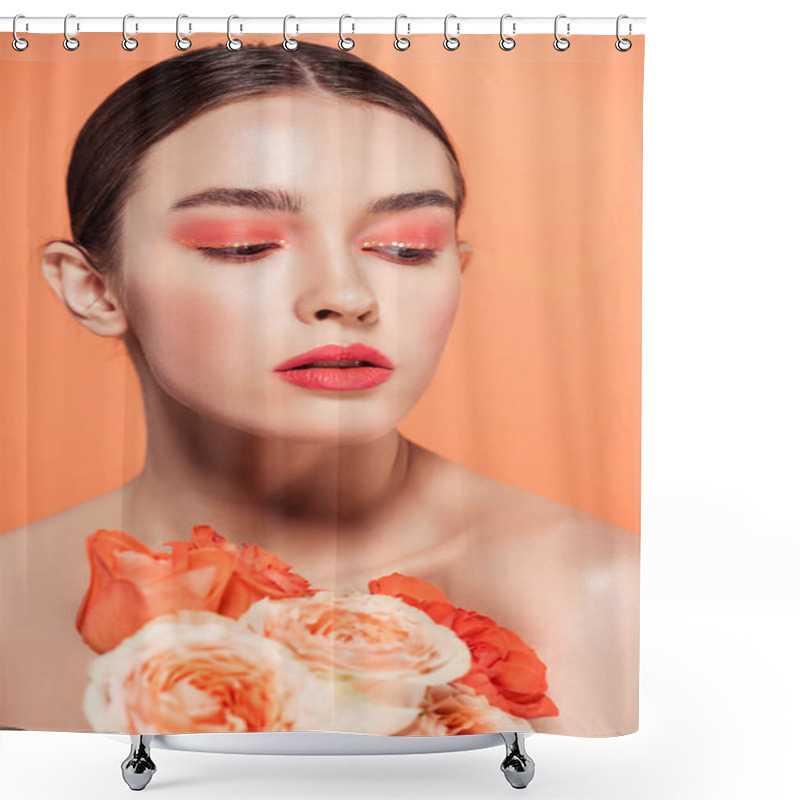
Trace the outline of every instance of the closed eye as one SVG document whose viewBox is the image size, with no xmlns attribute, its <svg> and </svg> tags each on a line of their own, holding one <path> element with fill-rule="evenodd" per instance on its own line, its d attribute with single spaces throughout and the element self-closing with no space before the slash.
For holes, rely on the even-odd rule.
<svg viewBox="0 0 800 800">
<path fill-rule="evenodd" d="M 264 254 L 275 249 L 280 249 L 281 245 L 273 243 L 266 243 L 262 244 L 245 245 L 226 248 L 220 248 L 202 247 L 196 248 L 202 257 L 210 260 L 237 261 L 241 262 L 258 260 Z"/>
<path fill-rule="evenodd" d="M 437 250 L 427 249 L 410 248 L 394 246 L 395 247 L 368 247 L 362 248 L 366 251 L 394 251 L 397 255 L 397 259 L 399 263 L 406 263 L 415 264 L 428 262 L 439 256 Z"/>
<path fill-rule="evenodd" d="M 264 243 L 262 244 L 245 245 L 226 248 L 198 247 L 197 252 L 204 258 L 209 260 L 243 262 L 260 260 L 265 254 L 281 247 L 281 245 L 273 243 Z M 366 251 L 391 252 L 398 263 L 419 264 L 431 261 L 438 257 L 438 251 L 426 248 L 410 248 L 396 246 L 392 247 L 372 247 L 362 248 Z"/>
</svg>

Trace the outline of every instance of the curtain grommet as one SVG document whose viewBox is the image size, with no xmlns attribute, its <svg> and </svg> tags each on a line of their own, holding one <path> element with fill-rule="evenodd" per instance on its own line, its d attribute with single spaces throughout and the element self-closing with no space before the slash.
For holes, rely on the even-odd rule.
<svg viewBox="0 0 800 800">
<path fill-rule="evenodd" d="M 73 13 L 68 13 L 64 19 L 64 36 L 63 45 L 66 50 L 72 51 L 77 50 L 80 45 L 80 41 L 76 37 L 68 35 L 68 22 L 69 18 L 74 18 L 77 16 Z M 80 31 L 79 23 L 76 23 L 76 31 Z"/>
<path fill-rule="evenodd" d="M 500 37 L 499 46 L 502 50 L 507 51 L 513 50 L 516 45 L 515 39 L 509 36 L 504 33 L 504 23 L 505 19 L 513 16 L 512 14 L 506 13 L 501 16 L 500 21 Z M 516 24 L 512 19 L 512 35 L 516 33 Z"/>
<path fill-rule="evenodd" d="M 621 38 L 620 33 L 620 21 L 625 18 L 625 19 L 629 18 L 628 15 L 622 14 L 617 17 L 616 24 L 616 39 L 615 46 L 618 51 L 623 52 L 628 52 L 632 47 L 632 40 L 625 38 Z M 629 22 L 629 35 L 632 29 Z"/>
<path fill-rule="evenodd" d="M 288 51 L 293 51 L 297 49 L 299 45 L 299 41 L 295 38 L 288 36 L 287 29 L 287 23 L 289 19 L 298 19 L 293 15 L 287 15 L 284 17 L 283 28 L 283 48 Z M 296 23 L 297 32 L 299 30 L 299 24 Z"/>
<path fill-rule="evenodd" d="M 189 16 L 184 13 L 177 15 L 176 22 L 176 36 L 177 36 L 175 44 L 176 48 L 182 51 L 186 51 L 191 47 L 192 43 L 191 39 L 182 35 L 180 31 L 180 20 Z M 191 33 L 191 22 L 189 22 L 189 33 Z"/>
<path fill-rule="evenodd" d="M 340 16 L 339 23 L 339 40 L 338 45 L 341 50 L 346 51 L 352 50 L 355 46 L 355 42 L 353 38 L 345 37 L 343 33 L 343 22 L 345 18 L 352 19 L 352 16 L 348 14 L 344 14 Z M 355 23 L 352 23 L 352 28 L 351 32 L 355 32 Z"/>
<path fill-rule="evenodd" d="M 126 30 L 127 20 L 130 18 L 135 18 L 133 14 L 127 14 L 123 17 L 122 26 L 122 36 L 123 36 L 121 44 L 122 48 L 127 51 L 133 51 L 138 47 L 139 41 L 134 37 L 128 36 Z M 135 23 L 135 30 L 138 30 L 138 23 Z"/>
<path fill-rule="evenodd" d="M 233 19 L 239 19 L 239 15 L 229 15 L 227 22 L 227 40 L 226 45 L 229 51 L 237 51 L 243 48 L 243 44 L 242 40 L 232 36 L 231 31 L 231 23 Z M 243 27 L 240 24 L 240 33 Z"/>
<path fill-rule="evenodd" d="M 567 18 L 566 14 L 560 14 L 555 17 L 554 26 L 554 31 L 555 39 L 553 44 L 555 49 L 560 52 L 566 51 L 570 45 L 570 41 L 565 37 L 559 35 L 558 30 L 558 21 L 562 18 Z M 566 28 L 566 35 L 569 36 L 570 32 L 570 23 L 568 20 Z"/>
<path fill-rule="evenodd" d="M 26 18 L 21 13 L 14 16 L 12 24 L 12 46 L 16 51 L 21 52 L 27 49 L 29 45 L 28 40 L 18 36 L 16 30 L 17 20 L 20 18 Z M 27 29 L 27 22 L 26 24 L 26 31 Z"/>
<path fill-rule="evenodd" d="M 456 35 L 451 37 L 448 33 L 448 22 L 450 18 L 457 18 L 456 14 L 451 13 L 446 15 L 444 19 L 444 38 L 443 45 L 446 50 L 450 51 L 454 51 L 458 49 L 460 45 L 460 40 L 457 38 L 460 32 L 460 23 L 457 19 L 456 26 Z"/>
<path fill-rule="evenodd" d="M 403 51 L 408 50 L 411 45 L 410 39 L 400 36 L 398 30 L 399 20 L 408 16 L 404 14 L 400 14 L 395 17 L 394 33 L 395 37 L 394 46 L 396 50 Z M 410 34 L 410 23 L 407 23 L 408 29 L 408 34 Z"/>
</svg>

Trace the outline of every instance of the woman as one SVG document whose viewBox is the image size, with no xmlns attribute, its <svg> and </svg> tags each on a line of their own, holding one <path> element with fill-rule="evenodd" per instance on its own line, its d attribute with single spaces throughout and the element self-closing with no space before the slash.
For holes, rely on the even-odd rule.
<svg viewBox="0 0 800 800">
<path fill-rule="evenodd" d="M 466 191 L 454 148 L 433 113 L 402 84 L 352 54 L 304 42 L 296 52 L 265 46 L 199 48 L 153 65 L 114 91 L 89 118 L 75 142 L 67 182 L 73 241 L 50 241 L 42 253 L 41 272 L 73 318 L 96 335 L 123 339 L 141 381 L 148 432 L 146 463 L 135 479 L 108 494 L 3 535 L 3 725 L 52 730 L 85 730 L 80 704 L 91 652 L 76 634 L 73 617 L 90 580 L 84 541 L 96 528 L 122 529 L 156 551 L 203 522 L 233 541 L 257 544 L 291 565 L 315 586 L 364 589 L 367 580 L 396 571 L 435 583 L 456 605 L 477 610 L 520 634 L 547 664 L 549 689 L 560 715 L 536 720 L 535 730 L 599 737 L 637 730 L 638 537 L 600 519 L 463 468 L 401 435 L 395 428 L 425 393 L 447 342 L 472 250 L 456 233 Z M 619 641 L 630 642 L 631 652 L 620 656 Z M 27 556 L 27 573 L 12 572 Z"/>
</svg>

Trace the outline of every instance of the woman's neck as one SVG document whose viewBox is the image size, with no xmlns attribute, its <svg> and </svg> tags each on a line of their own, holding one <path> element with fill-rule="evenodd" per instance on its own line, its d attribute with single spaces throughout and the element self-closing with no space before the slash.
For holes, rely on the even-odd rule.
<svg viewBox="0 0 800 800">
<path fill-rule="evenodd" d="M 386 508 L 399 499 L 407 488 L 411 457 L 411 442 L 394 430 L 378 440 L 352 445 L 294 443 L 281 441 L 265 443 L 255 452 L 250 451 L 238 461 L 227 459 L 218 452 L 214 458 L 200 459 L 197 452 L 177 448 L 174 441 L 156 441 L 151 429 L 145 464 L 140 474 L 128 484 L 132 512 L 141 523 L 173 530 L 200 523 L 201 519 L 218 519 L 220 524 L 238 528 L 292 526 L 303 528 L 356 526 L 385 515 Z"/>
<path fill-rule="evenodd" d="M 344 569 L 399 556 L 431 541 L 431 532 L 418 524 L 425 505 L 420 500 L 426 482 L 415 479 L 415 466 L 423 450 L 393 429 L 378 439 L 353 444 L 300 442 L 260 437 L 225 426 L 177 406 L 172 400 L 147 403 L 148 441 L 145 463 L 140 474 L 123 487 L 123 528 L 155 550 L 171 539 L 188 540 L 194 525 L 207 524 L 237 544 L 257 544 L 291 564 L 295 558 L 322 571 L 339 563 Z"/>
</svg>

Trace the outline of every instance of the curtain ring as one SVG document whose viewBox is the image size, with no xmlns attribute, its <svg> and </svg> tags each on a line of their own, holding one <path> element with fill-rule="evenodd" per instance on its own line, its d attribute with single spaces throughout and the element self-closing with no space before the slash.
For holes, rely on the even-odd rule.
<svg viewBox="0 0 800 800">
<path fill-rule="evenodd" d="M 398 50 L 403 51 L 407 50 L 411 44 L 410 39 L 404 37 L 400 37 L 398 31 L 398 25 L 400 18 L 407 18 L 406 14 L 400 14 L 395 17 L 394 31 L 395 35 L 394 47 Z M 408 27 L 408 32 L 410 35 L 410 23 L 407 23 Z"/>
<path fill-rule="evenodd" d="M 17 18 L 26 18 L 21 13 L 14 16 L 12 24 L 12 35 L 13 33 L 12 47 L 18 51 L 23 51 L 28 48 L 29 42 L 24 38 L 18 37 L 16 30 Z M 26 30 L 27 28 L 27 22 L 26 24 Z"/>
<path fill-rule="evenodd" d="M 243 43 L 241 39 L 236 38 L 231 36 L 231 21 L 234 19 L 239 19 L 239 15 L 229 15 L 227 22 L 227 43 L 226 45 L 229 50 L 234 51 L 241 49 L 243 47 Z M 240 32 L 242 28 L 240 24 Z"/>
<path fill-rule="evenodd" d="M 617 16 L 616 27 L 616 33 L 617 41 L 615 42 L 615 46 L 618 51 L 626 52 L 632 48 L 632 43 L 630 39 L 624 38 L 620 38 L 620 20 L 624 18 L 630 18 L 625 14 Z M 631 27 L 629 23 L 629 34 L 631 31 Z"/>
<path fill-rule="evenodd" d="M 135 16 L 132 14 L 127 14 L 123 17 L 122 26 L 122 33 L 123 37 L 121 47 L 127 51 L 135 50 L 138 46 L 138 40 L 133 37 L 129 37 L 126 32 L 126 24 L 128 19 Z M 138 23 L 135 23 L 135 28 L 138 32 Z"/>
<path fill-rule="evenodd" d="M 457 17 L 457 14 L 450 13 L 444 19 L 444 39 L 443 44 L 444 48 L 450 51 L 456 50 L 460 45 L 460 40 L 456 37 L 460 32 L 460 22 L 457 21 L 456 26 L 456 36 L 449 36 L 448 31 L 448 22 L 450 18 Z"/>
<path fill-rule="evenodd" d="M 344 37 L 343 32 L 343 21 L 346 17 L 352 19 L 352 16 L 348 14 L 344 14 L 340 16 L 339 23 L 339 48 L 346 51 L 352 50 L 355 45 L 354 39 L 348 37 Z M 352 23 L 352 32 L 355 32 L 355 23 Z"/>
<path fill-rule="evenodd" d="M 176 34 L 177 38 L 175 44 L 176 48 L 183 51 L 188 50 L 192 44 L 191 39 L 183 36 L 180 31 L 180 20 L 189 16 L 184 13 L 178 15 L 176 19 Z M 189 22 L 189 33 L 191 33 L 191 22 Z"/>
<path fill-rule="evenodd" d="M 68 19 L 76 17 L 75 13 L 70 13 L 65 16 L 64 21 L 64 37 L 63 45 L 65 49 L 72 51 L 76 50 L 80 44 L 79 40 L 75 37 L 70 36 L 67 31 Z M 79 30 L 79 23 L 76 23 L 76 30 Z"/>
<path fill-rule="evenodd" d="M 290 19 L 296 19 L 295 15 L 287 15 L 284 17 L 283 30 L 283 38 L 284 36 L 283 47 L 288 51 L 296 50 L 299 45 L 298 40 L 287 35 L 287 21 Z M 299 32 L 299 23 L 296 28 Z"/>
<path fill-rule="evenodd" d="M 500 40 L 499 44 L 500 48 L 506 51 L 512 50 L 516 46 L 516 41 L 510 36 L 506 36 L 503 31 L 505 18 L 514 16 L 508 12 L 507 14 L 503 14 L 500 20 Z M 516 34 L 516 23 L 512 21 L 512 34 Z"/>
<path fill-rule="evenodd" d="M 566 51 L 570 45 L 570 41 L 566 38 L 559 36 L 558 31 L 558 20 L 562 18 L 567 18 L 566 14 L 560 14 L 555 17 L 554 28 L 554 33 L 555 37 L 554 44 L 554 48 L 559 51 Z M 570 35 L 570 24 L 568 20 L 567 25 L 567 35 Z"/>
</svg>

